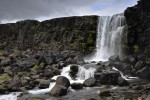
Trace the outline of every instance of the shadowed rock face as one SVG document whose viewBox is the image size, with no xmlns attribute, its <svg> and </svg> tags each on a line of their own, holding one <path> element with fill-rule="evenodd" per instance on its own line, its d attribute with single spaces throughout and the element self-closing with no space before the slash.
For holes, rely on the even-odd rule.
<svg viewBox="0 0 150 100">
<path fill-rule="evenodd" d="M 148 56 L 146 57 L 150 57 L 150 52 L 149 54 L 150 46 L 150 6 L 149 8 L 150 4 L 150 1 L 148 0 L 139 0 L 137 5 L 136 5 L 132 7 L 128 7 L 125 11 L 125 15 L 128 26 L 128 44 L 130 52 L 131 53 L 135 53 L 139 52 L 144 53 Z"/>
<path fill-rule="evenodd" d="M 83 16 L 81 17 L 69 17 L 59 18 L 48 20 L 41 22 L 39 22 L 35 20 L 30 20 L 20 21 L 16 23 L 8 24 L 1 24 L 0 27 L 0 48 L 2 49 L 6 49 L 8 50 L 12 48 L 15 48 L 23 50 L 30 48 L 35 48 L 39 47 L 43 48 L 43 46 L 51 46 L 57 44 L 62 44 L 73 49 L 78 50 L 84 52 L 92 52 L 95 48 L 96 35 L 97 27 L 97 22 L 98 16 Z"/>
</svg>

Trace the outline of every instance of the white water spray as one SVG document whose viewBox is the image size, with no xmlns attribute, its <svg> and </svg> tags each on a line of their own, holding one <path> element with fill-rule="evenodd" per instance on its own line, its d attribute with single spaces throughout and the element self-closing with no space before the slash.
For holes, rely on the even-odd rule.
<svg viewBox="0 0 150 100">
<path fill-rule="evenodd" d="M 55 76 L 51 79 L 56 80 L 58 76 L 64 76 L 68 78 L 71 84 L 72 83 L 83 83 L 84 81 L 85 80 L 91 77 L 94 77 L 94 72 L 97 70 L 94 68 L 89 68 L 87 69 L 82 66 L 79 66 L 79 68 L 76 79 L 74 80 L 70 77 L 69 73 L 70 71 L 70 67 L 71 65 L 68 66 L 63 68 L 61 74 L 62 75 Z M 50 90 L 54 87 L 55 83 L 56 82 L 51 82 L 49 88 L 45 89 L 35 90 L 30 90 L 29 93 L 34 94 L 44 94 L 50 92 Z"/>
</svg>

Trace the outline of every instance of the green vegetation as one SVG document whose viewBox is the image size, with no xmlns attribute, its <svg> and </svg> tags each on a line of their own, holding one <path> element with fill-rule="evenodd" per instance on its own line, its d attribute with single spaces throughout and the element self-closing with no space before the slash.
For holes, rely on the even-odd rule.
<svg viewBox="0 0 150 100">
<path fill-rule="evenodd" d="M 39 64 L 35 64 L 33 68 L 30 70 L 35 71 L 36 71 L 40 69 L 43 64 L 44 66 L 44 63 L 42 62 Z"/>
<path fill-rule="evenodd" d="M 121 48 L 126 49 L 130 48 L 129 47 L 127 44 L 123 44 L 122 43 Z"/>
<path fill-rule="evenodd" d="M 11 79 L 11 77 L 7 74 L 1 74 L 0 76 L 0 80 L 2 80 L 6 81 Z"/>
<path fill-rule="evenodd" d="M 94 31 L 89 31 L 89 35 L 87 39 L 87 44 L 93 44 L 94 42 L 94 38 L 93 37 L 96 32 Z"/>
<path fill-rule="evenodd" d="M 40 69 L 40 66 L 36 64 L 35 66 L 34 64 L 34 68 L 33 66 L 32 70 L 36 70 Z"/>
<path fill-rule="evenodd" d="M 139 46 L 138 45 L 134 45 L 133 48 L 135 53 L 139 52 Z"/>
<path fill-rule="evenodd" d="M 4 51 L 2 50 L 0 50 L 0 56 L 3 56 L 4 55 Z"/>
</svg>

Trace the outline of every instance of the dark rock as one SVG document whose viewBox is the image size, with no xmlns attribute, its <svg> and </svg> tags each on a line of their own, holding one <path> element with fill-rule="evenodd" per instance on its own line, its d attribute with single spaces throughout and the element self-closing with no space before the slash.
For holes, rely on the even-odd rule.
<svg viewBox="0 0 150 100">
<path fill-rule="evenodd" d="M 71 85 L 72 89 L 82 89 L 83 88 L 83 84 L 79 83 L 72 83 Z"/>
<path fill-rule="evenodd" d="M 123 78 L 121 77 L 119 77 L 118 80 L 118 85 L 121 86 L 129 86 L 129 82 Z"/>
<path fill-rule="evenodd" d="M 61 61 L 60 63 L 59 61 L 59 64 L 58 69 L 62 69 L 62 68 L 67 66 L 67 64 Z"/>
<path fill-rule="evenodd" d="M 99 96 L 103 97 L 107 97 L 111 96 L 111 94 L 110 90 L 103 90 L 102 92 L 101 90 Z"/>
<path fill-rule="evenodd" d="M 37 61 L 34 57 L 30 57 L 28 58 L 23 61 L 19 61 L 17 62 L 17 66 L 21 67 L 20 68 L 20 71 L 29 71 L 29 68 L 31 68 L 38 64 L 38 59 Z"/>
<path fill-rule="evenodd" d="M 144 67 L 145 65 L 143 61 L 139 61 L 135 64 L 134 69 L 138 70 Z"/>
<path fill-rule="evenodd" d="M 111 63 L 115 62 L 119 62 L 120 60 L 120 59 L 118 55 L 114 55 L 110 57 L 109 60 Z"/>
<path fill-rule="evenodd" d="M 63 96 L 67 94 L 67 87 L 60 85 L 56 85 L 51 89 L 50 94 L 50 95 L 55 96 Z"/>
<path fill-rule="evenodd" d="M 5 57 L 7 58 L 2 59 L 0 64 L 2 65 L 0 66 L 9 66 L 11 63 L 11 59 L 9 57 Z"/>
<path fill-rule="evenodd" d="M 2 68 L 0 68 L 0 73 L 3 74 L 4 73 L 4 69 Z"/>
<path fill-rule="evenodd" d="M 18 91 L 19 89 L 20 86 L 21 88 L 21 81 L 20 76 L 16 76 L 18 75 L 14 76 L 10 83 L 9 84 L 9 88 L 11 88 L 11 91 Z"/>
<path fill-rule="evenodd" d="M 71 65 L 70 68 L 71 71 L 78 72 L 78 65 Z"/>
<path fill-rule="evenodd" d="M 140 54 L 136 56 L 137 60 L 140 61 L 144 61 L 146 58 L 147 57 L 143 54 Z"/>
<path fill-rule="evenodd" d="M 33 75 L 30 77 L 34 80 L 35 79 L 39 79 L 39 75 Z"/>
<path fill-rule="evenodd" d="M 146 67 L 144 67 L 140 70 L 136 72 L 136 75 L 141 78 L 143 79 L 147 79 L 150 80 L 150 69 L 147 65 Z"/>
<path fill-rule="evenodd" d="M 4 72 L 10 74 L 8 75 L 13 75 L 13 73 L 10 66 L 4 68 Z"/>
<path fill-rule="evenodd" d="M 96 79 L 94 78 L 90 78 L 86 80 L 85 80 L 83 84 L 83 85 L 87 87 L 91 87 L 96 85 Z"/>
<path fill-rule="evenodd" d="M 28 56 L 32 55 L 32 51 L 29 49 L 28 49 L 22 53 L 22 56 L 26 57 L 30 57 Z"/>
<path fill-rule="evenodd" d="M 0 84 L 0 94 L 5 94 L 8 90 L 9 92 L 9 87 L 8 86 L 4 84 Z"/>
<path fill-rule="evenodd" d="M 125 63 L 118 62 L 114 62 L 113 65 L 113 66 L 124 74 L 127 75 L 132 75 L 132 72 L 133 66 L 129 64 Z"/>
<path fill-rule="evenodd" d="M 130 64 L 135 65 L 136 61 L 135 57 L 131 55 L 128 55 L 130 56 L 125 57 L 125 63 L 126 63 Z"/>
<path fill-rule="evenodd" d="M 99 83 L 103 84 L 107 85 L 105 84 L 117 85 L 118 83 L 118 79 L 120 75 L 120 73 L 116 71 L 104 71 L 100 73 L 94 73 L 94 77 Z"/>
<path fill-rule="evenodd" d="M 41 89 L 44 89 L 49 87 L 50 83 L 50 81 L 48 80 L 40 79 L 36 80 L 39 82 L 39 86 L 37 86 Z"/>
<path fill-rule="evenodd" d="M 59 76 L 58 78 L 57 76 L 56 85 L 60 85 L 66 87 L 67 89 L 70 85 L 70 81 L 68 80 L 69 79 L 63 76 Z"/>
<path fill-rule="evenodd" d="M 78 74 L 79 66 L 74 64 L 75 65 L 71 65 L 70 68 L 70 72 L 69 72 L 72 77 L 76 77 L 77 72 Z"/>
<path fill-rule="evenodd" d="M 149 67 L 150 64 L 150 58 L 147 58 L 145 62 Z"/>
<path fill-rule="evenodd" d="M 30 78 L 29 80 L 23 77 L 22 76 L 21 81 L 22 86 L 24 86 L 28 85 L 28 82 L 32 80 Z"/>
<path fill-rule="evenodd" d="M 52 68 L 53 75 L 55 76 L 56 75 L 60 75 L 60 73 L 61 73 L 59 69 L 55 68 Z"/>
<path fill-rule="evenodd" d="M 48 78 L 53 77 L 53 73 L 51 69 L 47 69 L 45 70 L 44 71 L 44 76 Z"/>
<path fill-rule="evenodd" d="M 19 90 L 20 91 L 24 94 L 28 94 L 28 90 L 24 87 L 20 87 Z"/>
<path fill-rule="evenodd" d="M 59 76 L 58 78 L 57 76 L 56 84 L 55 85 L 50 92 L 50 95 L 55 96 L 62 96 L 67 94 L 67 90 L 70 85 L 70 81 L 65 77 L 63 76 Z"/>
<path fill-rule="evenodd" d="M 46 64 L 51 65 L 55 63 L 55 57 L 51 55 L 50 56 L 46 56 L 45 58 L 46 60 Z"/>
</svg>

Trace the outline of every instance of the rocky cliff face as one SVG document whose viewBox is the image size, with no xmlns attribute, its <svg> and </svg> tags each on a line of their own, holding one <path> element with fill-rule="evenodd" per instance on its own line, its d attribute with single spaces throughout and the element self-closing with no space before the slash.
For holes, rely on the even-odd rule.
<svg viewBox="0 0 150 100">
<path fill-rule="evenodd" d="M 128 32 L 129 30 L 128 37 L 128 44 L 130 52 L 130 53 L 134 54 L 132 53 L 142 53 L 144 54 L 148 57 L 150 57 L 150 51 L 149 53 L 150 49 L 150 9 L 149 4 L 150 6 L 150 1 L 148 0 L 139 0 L 137 5 L 136 5 L 132 7 L 128 7 L 125 11 L 125 15 L 128 26 Z"/>
<path fill-rule="evenodd" d="M 37 48 L 41 49 L 44 48 L 51 47 L 50 50 L 53 47 L 63 45 L 68 47 L 85 53 L 85 51 L 87 52 L 91 52 L 95 48 L 95 44 L 97 27 L 97 21 L 98 17 L 96 16 L 85 16 L 81 17 L 71 17 L 59 18 L 48 20 L 41 22 L 39 22 L 35 20 L 30 20 L 20 21 L 16 23 L 8 24 L 1 24 L 0 27 L 0 48 L 3 49 L 7 50 L 14 49 L 14 48 L 24 50 L 30 48 Z"/>
</svg>

